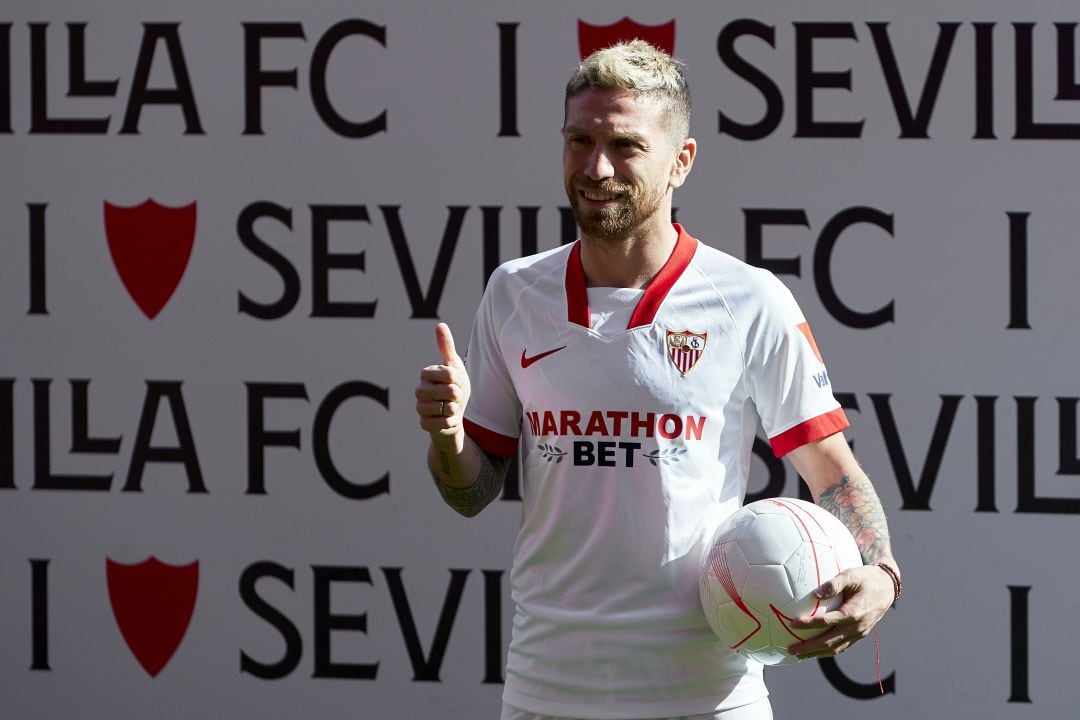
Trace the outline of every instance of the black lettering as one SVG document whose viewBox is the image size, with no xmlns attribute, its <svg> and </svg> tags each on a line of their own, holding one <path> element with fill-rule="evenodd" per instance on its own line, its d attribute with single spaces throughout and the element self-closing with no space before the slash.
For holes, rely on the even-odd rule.
<svg viewBox="0 0 1080 720">
<path fill-rule="evenodd" d="M 14 378 L 2 378 L 0 382 L 0 490 L 16 488 L 14 480 Z"/>
<path fill-rule="evenodd" d="M 248 483 L 246 494 L 257 495 L 265 495 L 265 449 L 270 446 L 301 448 L 300 429 L 285 431 L 269 431 L 265 429 L 265 421 L 264 404 L 266 399 L 297 399 L 308 400 L 306 389 L 302 383 L 263 383 L 247 382 L 247 415 Z"/>
<path fill-rule="evenodd" d="M 1010 597 L 1010 691 L 1008 703 L 1031 703 L 1028 684 L 1029 675 L 1028 610 L 1028 596 L 1031 586 L 1008 586 Z"/>
<path fill-rule="evenodd" d="M 578 229 L 576 219 L 571 208 L 564 206 L 559 208 L 560 216 L 560 244 L 565 245 L 570 244 L 576 241 L 578 237 Z"/>
<path fill-rule="evenodd" d="M 118 454 L 122 437 L 108 438 L 93 438 L 89 436 L 89 425 L 88 392 L 89 380 L 71 380 L 72 402 L 72 440 L 71 453 L 105 454 Z"/>
<path fill-rule="evenodd" d="M 279 580 L 292 590 L 294 586 L 294 576 L 293 571 L 278 564 L 264 561 L 255 563 L 246 568 L 242 574 L 239 583 L 240 596 L 245 605 L 279 632 L 285 644 L 285 652 L 278 662 L 266 664 L 255 660 L 241 650 L 240 671 L 265 680 L 275 680 L 285 677 L 294 671 L 300 661 L 302 653 L 302 640 L 297 627 L 282 613 L 258 595 L 255 585 L 258 580 L 264 577 L 271 577 Z"/>
<path fill-rule="evenodd" d="M 297 69 L 271 71 L 262 69 L 261 60 L 261 43 L 264 38 L 295 38 L 306 39 L 301 23 L 275 22 L 266 23 L 242 23 L 244 32 L 244 135 L 263 135 L 262 118 L 261 88 L 274 86 L 297 88 L 298 79 Z"/>
<path fill-rule="evenodd" d="M 269 304 L 262 304 L 250 299 L 242 292 L 238 292 L 238 309 L 241 314 L 247 314 L 262 320 L 273 320 L 283 317 L 294 308 L 299 298 L 301 285 L 299 275 L 288 259 L 258 237 L 254 231 L 254 224 L 259 218 L 268 217 L 273 218 L 289 229 L 292 230 L 292 215 L 290 209 L 268 202 L 256 202 L 247 206 L 238 217 L 237 232 L 242 244 L 257 257 L 261 259 L 277 271 L 282 280 L 283 286 L 281 297 Z"/>
<path fill-rule="evenodd" d="M 574 441 L 573 445 L 574 463 L 575 466 L 590 466 L 595 464 L 596 460 L 592 443 L 587 441 Z"/>
<path fill-rule="evenodd" d="M 634 455 L 636 451 L 640 450 L 642 444 L 634 442 L 618 442 L 618 448 L 624 451 L 624 463 L 625 467 L 634 467 Z"/>
<path fill-rule="evenodd" d="M 367 567 L 313 566 L 314 578 L 315 634 L 314 642 L 315 666 L 313 677 L 375 680 L 377 675 L 379 663 L 334 663 L 331 658 L 331 635 L 334 630 L 348 630 L 367 633 L 367 614 L 347 615 L 331 613 L 330 585 L 335 582 L 345 582 L 373 584 Z"/>
<path fill-rule="evenodd" d="M 1016 127 L 1014 139 L 1068 140 L 1080 139 L 1080 124 L 1066 123 L 1038 122 L 1034 120 L 1034 107 L 1033 30 L 1035 23 L 1013 22 L 1016 50 L 1015 66 L 1016 70 Z M 1059 31 L 1059 43 L 1061 38 Z"/>
<path fill-rule="evenodd" d="M 960 23 L 952 22 L 939 22 L 938 36 L 916 111 L 912 111 L 888 32 L 888 22 L 868 22 L 868 26 L 880 61 L 887 86 L 901 130 L 900 138 L 928 138 L 927 128 L 937 99 L 948 60 Z"/>
<path fill-rule="evenodd" d="M 959 405 L 964 396 L 941 395 L 941 404 L 923 467 L 917 485 L 913 480 L 912 474 L 906 458 L 891 408 L 889 394 L 870 394 L 893 470 L 897 480 L 902 499 L 902 510 L 930 510 L 930 499 Z"/>
<path fill-rule="evenodd" d="M 103 81 L 90 81 L 86 79 L 85 58 L 85 30 L 88 23 L 67 23 L 69 38 L 69 85 L 68 96 L 75 97 L 114 97 L 119 83 L 118 79 Z"/>
<path fill-rule="evenodd" d="M 51 670 L 49 663 L 48 620 L 48 559 L 30 559 L 31 573 L 31 659 L 30 670 Z"/>
<path fill-rule="evenodd" d="M 10 37 L 11 23 L 0 23 L 0 134 L 12 134 L 11 113 L 11 50 Z"/>
<path fill-rule="evenodd" d="M 53 474 L 51 468 L 50 380 L 46 379 L 33 379 L 34 431 L 34 447 L 35 489 L 56 490 L 109 491 L 113 474 L 95 475 Z"/>
<path fill-rule="evenodd" d="M 1028 317 L 1028 267 L 1027 263 L 1028 251 L 1027 222 L 1030 212 L 1008 212 L 1009 224 L 1009 280 L 1010 316 L 1007 329 L 1032 329 Z"/>
<path fill-rule="evenodd" d="M 520 479 L 518 453 L 517 451 L 508 466 L 506 478 L 503 483 L 503 491 L 500 499 L 504 501 L 522 501 L 520 486 Z"/>
<path fill-rule="evenodd" d="M 1077 450 L 1078 425 L 1077 414 L 1078 398 L 1061 397 L 1057 398 L 1059 412 L 1059 464 L 1057 474 L 1062 475 L 1075 475 L 1080 474 L 1080 455 Z"/>
<path fill-rule="evenodd" d="M 183 465 L 188 479 L 188 493 L 207 493 L 197 456 L 195 445 L 179 381 L 147 381 L 147 392 L 135 437 L 130 467 L 123 491 L 128 492 L 142 492 L 142 479 L 147 463 L 178 463 Z M 167 403 L 176 434 L 178 445 L 174 447 L 150 445 L 160 404 L 163 398 Z"/>
<path fill-rule="evenodd" d="M 975 396 L 976 406 L 976 436 L 977 484 L 978 488 L 976 512 L 998 512 L 996 505 L 996 437 L 995 396 Z"/>
<path fill-rule="evenodd" d="M 1056 100 L 1080 100 L 1080 86 L 1076 81 L 1075 65 L 1076 59 L 1075 31 L 1077 26 L 1077 22 L 1065 23 L 1054 23 L 1057 37 L 1057 89 Z"/>
<path fill-rule="evenodd" d="M 596 465 L 599 467 L 615 467 L 614 455 L 615 447 L 615 443 L 610 441 L 601 441 L 597 443 L 597 460 Z"/>
<path fill-rule="evenodd" d="M 178 31 L 180 23 L 144 23 L 144 33 L 140 47 L 128 103 L 119 134 L 139 134 L 138 126 L 143 106 L 148 104 L 179 105 L 185 120 L 185 135 L 200 135 L 205 134 L 201 126 L 195 102 L 194 93 L 184 58 Z M 174 88 L 147 88 L 156 48 L 159 41 L 164 41 L 175 84 Z"/>
<path fill-rule="evenodd" d="M 485 667 L 484 684 L 500 684 L 504 682 L 502 672 L 504 653 L 502 638 L 502 585 L 501 580 L 504 570 L 483 570 L 484 588 L 484 647 Z"/>
<path fill-rule="evenodd" d="M 379 479 L 368 484 L 357 484 L 349 481 L 338 471 L 332 460 L 329 441 L 330 427 L 337 409 L 348 399 L 354 397 L 362 397 L 374 400 L 389 411 L 389 392 L 387 388 L 381 388 L 367 382 L 356 381 L 344 383 L 334 388 L 326 397 L 318 408 L 314 422 L 312 443 L 316 464 L 321 475 L 328 485 L 341 496 L 356 500 L 366 500 L 381 494 L 389 493 L 390 473 L 386 473 Z"/>
<path fill-rule="evenodd" d="M 861 683 L 848 678 L 840 667 L 835 658 L 822 658 L 819 662 L 819 666 L 828 682 L 836 689 L 847 697 L 860 700 L 872 700 L 886 693 L 896 693 L 896 675 L 895 671 L 882 678 L 880 686 L 877 681 Z"/>
<path fill-rule="evenodd" d="M 832 218 L 821 231 L 814 253 L 814 279 L 824 306 L 835 319 L 850 327 L 864 329 L 894 322 L 894 300 L 872 312 L 861 312 L 851 309 L 840 300 L 833 283 L 831 271 L 831 257 L 840 235 L 848 228 L 857 224 L 871 224 L 883 229 L 892 237 L 893 231 L 893 217 L 874 208 L 864 207 L 852 207 L 842 211 Z"/>
<path fill-rule="evenodd" d="M 746 263 L 766 269 L 776 274 L 801 275 L 801 261 L 799 256 L 783 258 L 765 256 L 763 250 L 763 228 L 768 225 L 781 225 L 810 227 L 805 210 L 795 209 L 764 209 L 744 208 L 746 247 Z"/>
<path fill-rule="evenodd" d="M 30 132 L 41 134 L 106 134 L 111 117 L 97 118 L 50 118 L 48 113 L 47 34 L 48 23 L 29 23 L 31 64 L 30 82 L 31 86 L 31 117 Z"/>
<path fill-rule="evenodd" d="M 796 36 L 795 52 L 796 56 L 796 128 L 795 137 L 846 138 L 860 138 L 864 120 L 853 122 L 834 122 L 818 121 L 814 119 L 813 92 L 819 88 L 839 88 L 851 91 L 851 71 L 833 72 L 814 71 L 813 50 L 815 40 L 835 38 L 857 40 L 853 25 L 849 23 L 800 23 L 795 24 Z"/>
<path fill-rule="evenodd" d="M 1036 397 L 1015 397 L 1017 408 L 1017 513 L 1065 514 L 1080 514 L 1080 498 L 1073 498 L 1038 496 L 1035 487 L 1036 478 L 1035 429 L 1036 420 L 1035 411 Z M 1075 438 L 1075 415 L 1069 423 Z M 1059 413 L 1064 411 L 1059 403 Z M 1064 420 L 1064 415 L 1059 415 L 1059 420 Z"/>
<path fill-rule="evenodd" d="M 48 204 L 40 204 L 28 203 L 29 219 L 29 269 L 30 303 L 28 315 L 49 315 L 46 305 L 46 262 L 45 239 L 45 211 Z"/>
<path fill-rule="evenodd" d="M 735 40 L 744 35 L 750 35 L 763 40 L 775 49 L 775 28 L 753 20 L 743 19 L 727 24 L 718 36 L 717 47 L 719 57 L 730 70 L 751 84 L 761 93 L 766 105 L 765 113 L 760 120 L 752 124 L 739 123 L 719 111 L 718 134 L 727 134 L 742 140 L 757 140 L 769 136 L 779 125 L 783 116 L 784 104 L 781 91 L 768 75 L 742 58 L 735 50 Z"/>
<path fill-rule="evenodd" d="M 421 291 L 418 277 L 400 217 L 400 206 L 379 206 L 388 229 L 393 250 L 402 275 L 412 311 L 411 318 L 435 319 L 439 317 L 438 306 L 447 280 L 450 264 L 460 235 L 463 221 L 469 206 L 448 206 L 449 214 L 426 294 Z"/>
<path fill-rule="evenodd" d="M 482 224 L 483 272 L 483 284 L 485 288 L 491 275 L 501 262 L 499 217 L 501 210 L 501 206 L 481 206 Z"/>
<path fill-rule="evenodd" d="M 329 249 L 329 223 L 336 221 L 358 221 L 370 223 L 366 207 L 353 205 L 328 206 L 312 205 L 312 317 L 351 317 L 370 318 L 374 316 L 377 301 L 365 302 L 336 302 L 330 300 L 329 275 L 331 270 L 353 269 L 365 272 L 365 252 L 349 253 L 331 253 Z"/>
<path fill-rule="evenodd" d="M 351 35 L 359 35 L 371 38 L 386 48 L 385 27 L 360 19 L 343 20 L 331 27 L 319 40 L 312 55 L 310 70 L 310 90 L 315 109 L 325 124 L 337 134 L 351 138 L 361 138 L 387 131 L 387 113 L 385 109 L 377 116 L 365 122 L 352 122 L 344 118 L 335 110 L 330 102 L 326 83 L 327 67 L 331 53 L 342 39 Z"/>
<path fill-rule="evenodd" d="M 440 682 L 439 673 L 455 618 L 469 573 L 468 569 L 450 569 L 451 578 L 442 606 L 429 652 L 425 656 L 401 577 L 402 568 L 382 568 L 391 596 L 413 671 L 413 681 Z"/>
<path fill-rule="evenodd" d="M 517 110 L 517 54 L 516 31 L 519 23 L 497 23 L 499 34 L 499 81 L 500 125 L 497 137 L 519 137 Z"/>
<path fill-rule="evenodd" d="M 977 22 L 973 23 L 975 33 L 975 112 L 976 128 L 973 139 L 997 139 L 994 130 L 994 81 L 993 30 L 996 23 Z"/>
</svg>

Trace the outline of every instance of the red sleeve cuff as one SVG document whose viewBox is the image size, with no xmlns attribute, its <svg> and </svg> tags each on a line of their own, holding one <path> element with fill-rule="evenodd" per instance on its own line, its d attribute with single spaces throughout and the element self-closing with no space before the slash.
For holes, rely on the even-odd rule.
<svg viewBox="0 0 1080 720">
<path fill-rule="evenodd" d="M 775 456 L 779 458 L 804 445 L 824 438 L 841 431 L 848 427 L 849 423 L 842 408 L 838 408 L 834 410 L 803 422 L 771 438 L 770 442 Z"/>
<path fill-rule="evenodd" d="M 463 425 L 466 433 L 481 449 L 490 454 L 508 458 L 515 457 L 517 453 L 518 438 L 502 435 L 487 429 L 467 419 L 463 419 Z"/>
</svg>

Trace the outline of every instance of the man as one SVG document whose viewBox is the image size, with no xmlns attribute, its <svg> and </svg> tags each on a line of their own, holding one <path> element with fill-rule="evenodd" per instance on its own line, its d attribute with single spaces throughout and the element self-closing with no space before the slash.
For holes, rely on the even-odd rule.
<svg viewBox="0 0 1080 720">
<path fill-rule="evenodd" d="M 416 394 L 421 426 L 430 433 L 429 465 L 445 502 L 464 515 L 473 516 L 498 495 L 510 459 L 522 445 L 523 517 L 514 550 L 511 590 L 516 609 L 508 658 L 503 719 L 687 717 L 758 720 L 772 716 L 759 665 L 732 652 L 710 632 L 697 599 L 700 567 L 709 530 L 743 503 L 754 435 L 760 421 L 777 455 L 788 456 L 817 499 L 851 529 L 866 562 L 821 587 L 822 596 L 844 595 L 842 608 L 797 626 L 823 628 L 823 635 L 792 647 L 803 658 L 832 656 L 866 635 L 900 594 L 900 579 L 880 502 L 840 432 L 848 423 L 827 384 L 813 382 L 825 369 L 805 321 L 790 293 L 775 277 L 698 242 L 671 219 L 672 193 L 683 184 L 694 163 L 697 145 L 688 135 L 690 100 L 681 68 L 672 58 L 640 40 L 599 51 L 583 61 L 566 90 L 563 157 L 566 190 L 582 234 L 578 243 L 504 264 L 492 275 L 473 326 L 466 369 L 446 324 L 435 328 L 443 363 L 423 368 Z"/>
</svg>

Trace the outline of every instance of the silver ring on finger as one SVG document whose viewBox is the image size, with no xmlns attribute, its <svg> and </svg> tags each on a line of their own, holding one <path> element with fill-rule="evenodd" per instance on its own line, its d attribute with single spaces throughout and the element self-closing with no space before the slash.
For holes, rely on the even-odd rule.
<svg viewBox="0 0 1080 720">
<path fill-rule="evenodd" d="M 446 401 L 440 401 L 440 405 L 439 414 L 440 417 L 446 417 Z"/>
</svg>

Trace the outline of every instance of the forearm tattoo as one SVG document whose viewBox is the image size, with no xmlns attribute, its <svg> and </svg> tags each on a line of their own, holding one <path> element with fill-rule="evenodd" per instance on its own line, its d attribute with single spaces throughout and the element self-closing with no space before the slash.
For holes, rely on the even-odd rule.
<svg viewBox="0 0 1080 720">
<path fill-rule="evenodd" d="M 818 504 L 840 519 L 852 534 L 860 551 L 864 564 L 870 564 L 891 556 L 890 540 L 885 514 L 878 497 L 869 479 L 865 476 L 857 477 L 853 479 L 845 474 L 837 484 L 821 493 L 818 499 Z"/>
<path fill-rule="evenodd" d="M 436 485 L 445 502 L 457 512 L 467 517 L 473 517 L 497 497 L 502 487 L 503 481 L 510 463 L 510 459 L 477 450 L 480 462 L 480 468 L 476 481 L 466 487 L 456 487 L 446 484 L 437 474 L 433 474 Z M 440 452 L 440 463 L 445 472 L 449 470 L 449 459 L 445 453 Z"/>
</svg>

